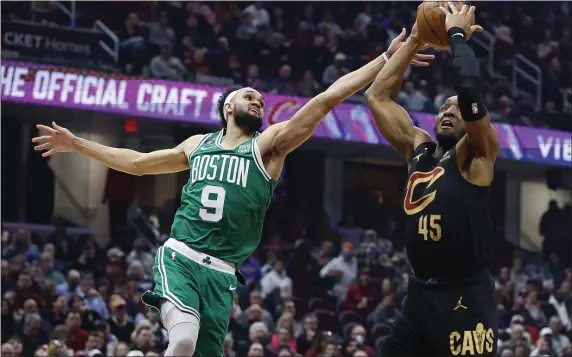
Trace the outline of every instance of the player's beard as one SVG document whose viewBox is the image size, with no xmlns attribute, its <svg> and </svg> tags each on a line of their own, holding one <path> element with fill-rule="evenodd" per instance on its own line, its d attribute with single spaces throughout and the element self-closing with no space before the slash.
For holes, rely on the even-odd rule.
<svg viewBox="0 0 572 357">
<path fill-rule="evenodd" d="M 248 112 L 241 111 L 237 111 L 234 116 L 234 120 L 236 125 L 242 130 L 249 134 L 253 134 L 255 131 L 259 130 L 262 126 L 262 118 L 255 115 L 253 115 Z"/>
<path fill-rule="evenodd" d="M 459 140 L 455 134 L 451 133 L 437 133 L 436 136 L 437 141 L 440 147 L 441 147 L 446 151 L 447 151 L 456 145 Z"/>
</svg>

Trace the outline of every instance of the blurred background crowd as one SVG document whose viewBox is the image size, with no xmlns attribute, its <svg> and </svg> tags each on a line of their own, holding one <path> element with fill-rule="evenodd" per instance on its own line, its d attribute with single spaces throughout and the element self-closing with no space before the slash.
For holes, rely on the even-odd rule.
<svg viewBox="0 0 572 357">
<path fill-rule="evenodd" d="M 86 2 L 77 2 L 77 26 L 91 27 L 94 19 L 101 19 L 117 34 L 120 41 L 119 65 L 123 74 L 178 80 L 198 80 L 232 82 L 251 86 L 265 92 L 312 97 L 344 74 L 356 69 L 381 54 L 404 26 L 409 30 L 415 20 L 417 3 L 407 2 L 386 2 L 350 4 L 342 2 L 297 4 L 282 2 L 186 2 L 176 1 L 131 3 L 119 1 L 107 6 Z M 570 35 L 570 2 L 484 2 L 478 5 L 478 21 L 487 31 L 487 36 L 479 35 L 473 47 L 482 62 L 482 72 L 486 79 L 484 94 L 485 101 L 495 120 L 514 124 L 570 130 L 572 55 L 572 39 Z M 433 112 L 453 93 L 449 53 L 440 51 L 435 63 L 427 68 L 411 68 L 406 74 L 399 100 L 407 110 Z M 34 20 L 52 25 L 66 25 L 69 21 L 59 8 L 47 2 L 35 7 Z M 7 4 L 8 10 L 2 12 L 3 18 L 28 20 L 30 16 L 30 3 Z M 513 68 L 519 54 L 539 72 L 528 72 L 519 77 Z"/>
<path fill-rule="evenodd" d="M 267 221 L 281 221 L 275 234 L 265 234 L 260 248 L 240 266 L 248 285 L 238 288 L 225 346 L 225 356 L 304 356 L 308 357 L 353 356 L 374 357 L 387 334 L 408 289 L 410 269 L 405 252 L 393 235 L 381 236 L 374 230 L 361 227 L 350 214 L 336 228 L 303 219 L 304 215 L 283 213 L 291 210 L 285 202 L 277 201 L 272 204 Z M 100 247 L 90 235 L 74 236 L 60 224 L 50 232 L 33 233 L 24 228 L 4 232 L 2 238 L 2 356 L 158 356 L 167 347 L 167 333 L 155 316 L 140 301 L 141 292 L 152 287 L 152 269 L 156 247 L 142 237 L 136 238 L 129 247 L 112 242 L 106 247 Z M 509 254 L 494 263 L 500 320 L 498 356 L 556 356 L 571 355 L 572 309 L 570 255 L 562 253 L 570 250 L 570 206 L 562 208 L 553 203 L 542 218 L 540 229 L 545 236 L 544 259 L 505 244 L 501 248 Z"/>
<path fill-rule="evenodd" d="M 401 223 L 386 210 L 344 207 L 344 220 L 333 225 L 322 209 L 303 204 L 305 192 L 280 188 L 268 212 L 261 247 L 240 267 L 249 284 L 238 289 L 225 346 L 225 357 L 291 357 L 375 357 L 407 292 L 410 269 L 403 246 Z M 90 27 L 95 19 L 103 19 L 120 39 L 119 71 L 127 75 L 223 84 L 240 83 L 267 92 L 312 97 L 343 75 L 381 54 L 402 27 L 411 28 L 417 4 L 402 2 L 355 3 L 217 2 L 115 2 L 104 3 L 76 2 L 77 25 Z M 2 301 L 1 356 L 160 356 L 168 342 L 166 331 L 140 300 L 142 292 L 153 287 L 152 268 L 156 248 L 166 239 L 179 199 L 175 198 L 158 209 L 112 228 L 109 244 L 101 245 L 90 232 L 76 228 L 64 220 L 54 220 L 50 226 L 21 224 L 2 227 Z M 480 46 L 473 47 L 483 60 L 481 68 L 486 79 L 485 100 L 496 121 L 521 125 L 571 130 L 569 90 L 572 70 L 569 2 L 487 2 L 478 4 L 478 22 L 495 37 L 491 67 Z M 550 201 L 538 228 L 543 239 L 542 254 L 531 253 L 499 237 L 497 256 L 490 266 L 496 280 L 500 318 L 498 356 L 572 356 L 572 334 L 571 207 Z M 434 112 L 453 91 L 449 54 L 440 52 L 432 67 L 409 69 L 398 99 L 408 110 Z M 2 20 L 31 20 L 52 26 L 64 26 L 69 20 L 53 2 L 3 2 Z M 520 82 L 515 93 L 511 81 L 515 54 L 522 54 L 542 70 L 541 103 L 536 106 L 537 90 L 530 82 Z M 376 193 L 376 202 L 382 207 L 383 193 Z M 120 187 L 131 189 L 131 181 L 124 181 Z M 504 217 L 495 223 L 502 229 Z"/>
</svg>

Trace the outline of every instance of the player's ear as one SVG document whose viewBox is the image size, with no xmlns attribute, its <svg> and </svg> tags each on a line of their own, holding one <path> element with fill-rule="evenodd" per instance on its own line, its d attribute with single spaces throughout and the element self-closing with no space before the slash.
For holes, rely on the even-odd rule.
<svg viewBox="0 0 572 357">
<path fill-rule="evenodd" d="M 234 109 L 234 104 L 232 103 L 227 103 L 225 106 L 225 110 L 227 114 L 227 118 L 233 113 Z"/>
</svg>

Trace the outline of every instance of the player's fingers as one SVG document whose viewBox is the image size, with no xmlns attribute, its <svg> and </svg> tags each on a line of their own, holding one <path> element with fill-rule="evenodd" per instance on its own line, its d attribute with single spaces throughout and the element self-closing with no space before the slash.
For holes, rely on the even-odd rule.
<svg viewBox="0 0 572 357">
<path fill-rule="evenodd" d="M 54 154 L 55 152 L 55 151 L 53 148 L 48 151 L 43 153 L 42 154 L 41 156 L 45 158 L 46 157 L 48 157 Z"/>
<path fill-rule="evenodd" d="M 51 148 L 51 144 L 50 142 L 34 146 L 34 150 L 37 151 L 39 151 L 49 149 Z"/>
<path fill-rule="evenodd" d="M 483 30 L 483 28 L 479 25 L 472 25 L 470 28 L 471 33 L 478 32 L 482 32 Z"/>
<path fill-rule="evenodd" d="M 451 2 L 448 3 L 449 9 L 450 9 L 452 14 L 454 14 L 458 13 L 458 11 L 457 7 Z"/>
<path fill-rule="evenodd" d="M 56 124 L 55 121 L 52 121 L 52 125 L 55 129 L 59 130 L 63 129 L 63 128 Z"/>
<path fill-rule="evenodd" d="M 467 15 L 472 16 L 473 16 L 476 10 L 476 6 L 471 6 L 468 11 L 467 14 Z"/>
<path fill-rule="evenodd" d="M 460 13 L 465 14 L 467 14 L 470 8 L 469 9 L 469 5 L 465 4 L 464 3 L 461 9 Z"/>
<path fill-rule="evenodd" d="M 398 38 L 400 42 L 405 38 L 406 34 L 406 29 L 404 28 L 403 27 L 401 33 L 396 37 Z"/>
<path fill-rule="evenodd" d="M 58 132 L 52 128 L 45 125 L 39 124 L 35 126 L 40 130 L 48 132 L 52 134 Z"/>
<path fill-rule="evenodd" d="M 32 138 L 31 142 L 36 143 L 45 142 L 50 140 L 51 138 L 51 136 L 38 136 L 40 137 L 36 137 Z"/>
<path fill-rule="evenodd" d="M 429 63 L 416 60 L 417 59 L 413 59 L 411 62 L 412 65 L 423 67 L 429 66 Z"/>
<path fill-rule="evenodd" d="M 450 13 L 450 11 L 446 8 L 442 6 L 439 6 L 439 7 L 443 12 L 445 15 L 451 14 Z"/>
<path fill-rule="evenodd" d="M 420 60 L 431 60 L 435 59 L 435 56 L 431 54 L 421 54 L 419 53 L 415 55 L 415 59 Z"/>
</svg>

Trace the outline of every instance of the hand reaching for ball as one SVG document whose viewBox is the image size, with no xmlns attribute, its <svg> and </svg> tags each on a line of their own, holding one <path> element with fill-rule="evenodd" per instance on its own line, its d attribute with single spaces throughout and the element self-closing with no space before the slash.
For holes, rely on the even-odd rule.
<svg viewBox="0 0 572 357">
<path fill-rule="evenodd" d="M 447 31 L 451 28 L 455 27 L 462 28 L 465 32 L 467 39 L 475 32 L 480 32 L 483 30 L 481 26 L 477 25 L 472 25 L 476 8 L 475 6 L 470 6 L 464 3 L 460 11 L 453 3 L 449 2 L 448 7 L 440 6 L 440 8 L 445 15 L 445 27 Z"/>
<path fill-rule="evenodd" d="M 392 41 L 386 52 L 390 58 L 405 42 L 404 41 L 406 37 L 406 30 L 407 29 L 403 28 L 401 33 L 394 39 Z M 429 66 L 430 63 L 428 61 L 432 60 L 436 57 L 433 55 L 416 53 L 414 57 L 411 62 L 412 65 L 424 67 Z M 415 24 L 412 30 L 411 37 L 415 38 L 418 42 L 422 42 L 416 36 L 416 29 Z M 430 47 L 428 45 L 422 44 L 419 51 Z"/>
</svg>

